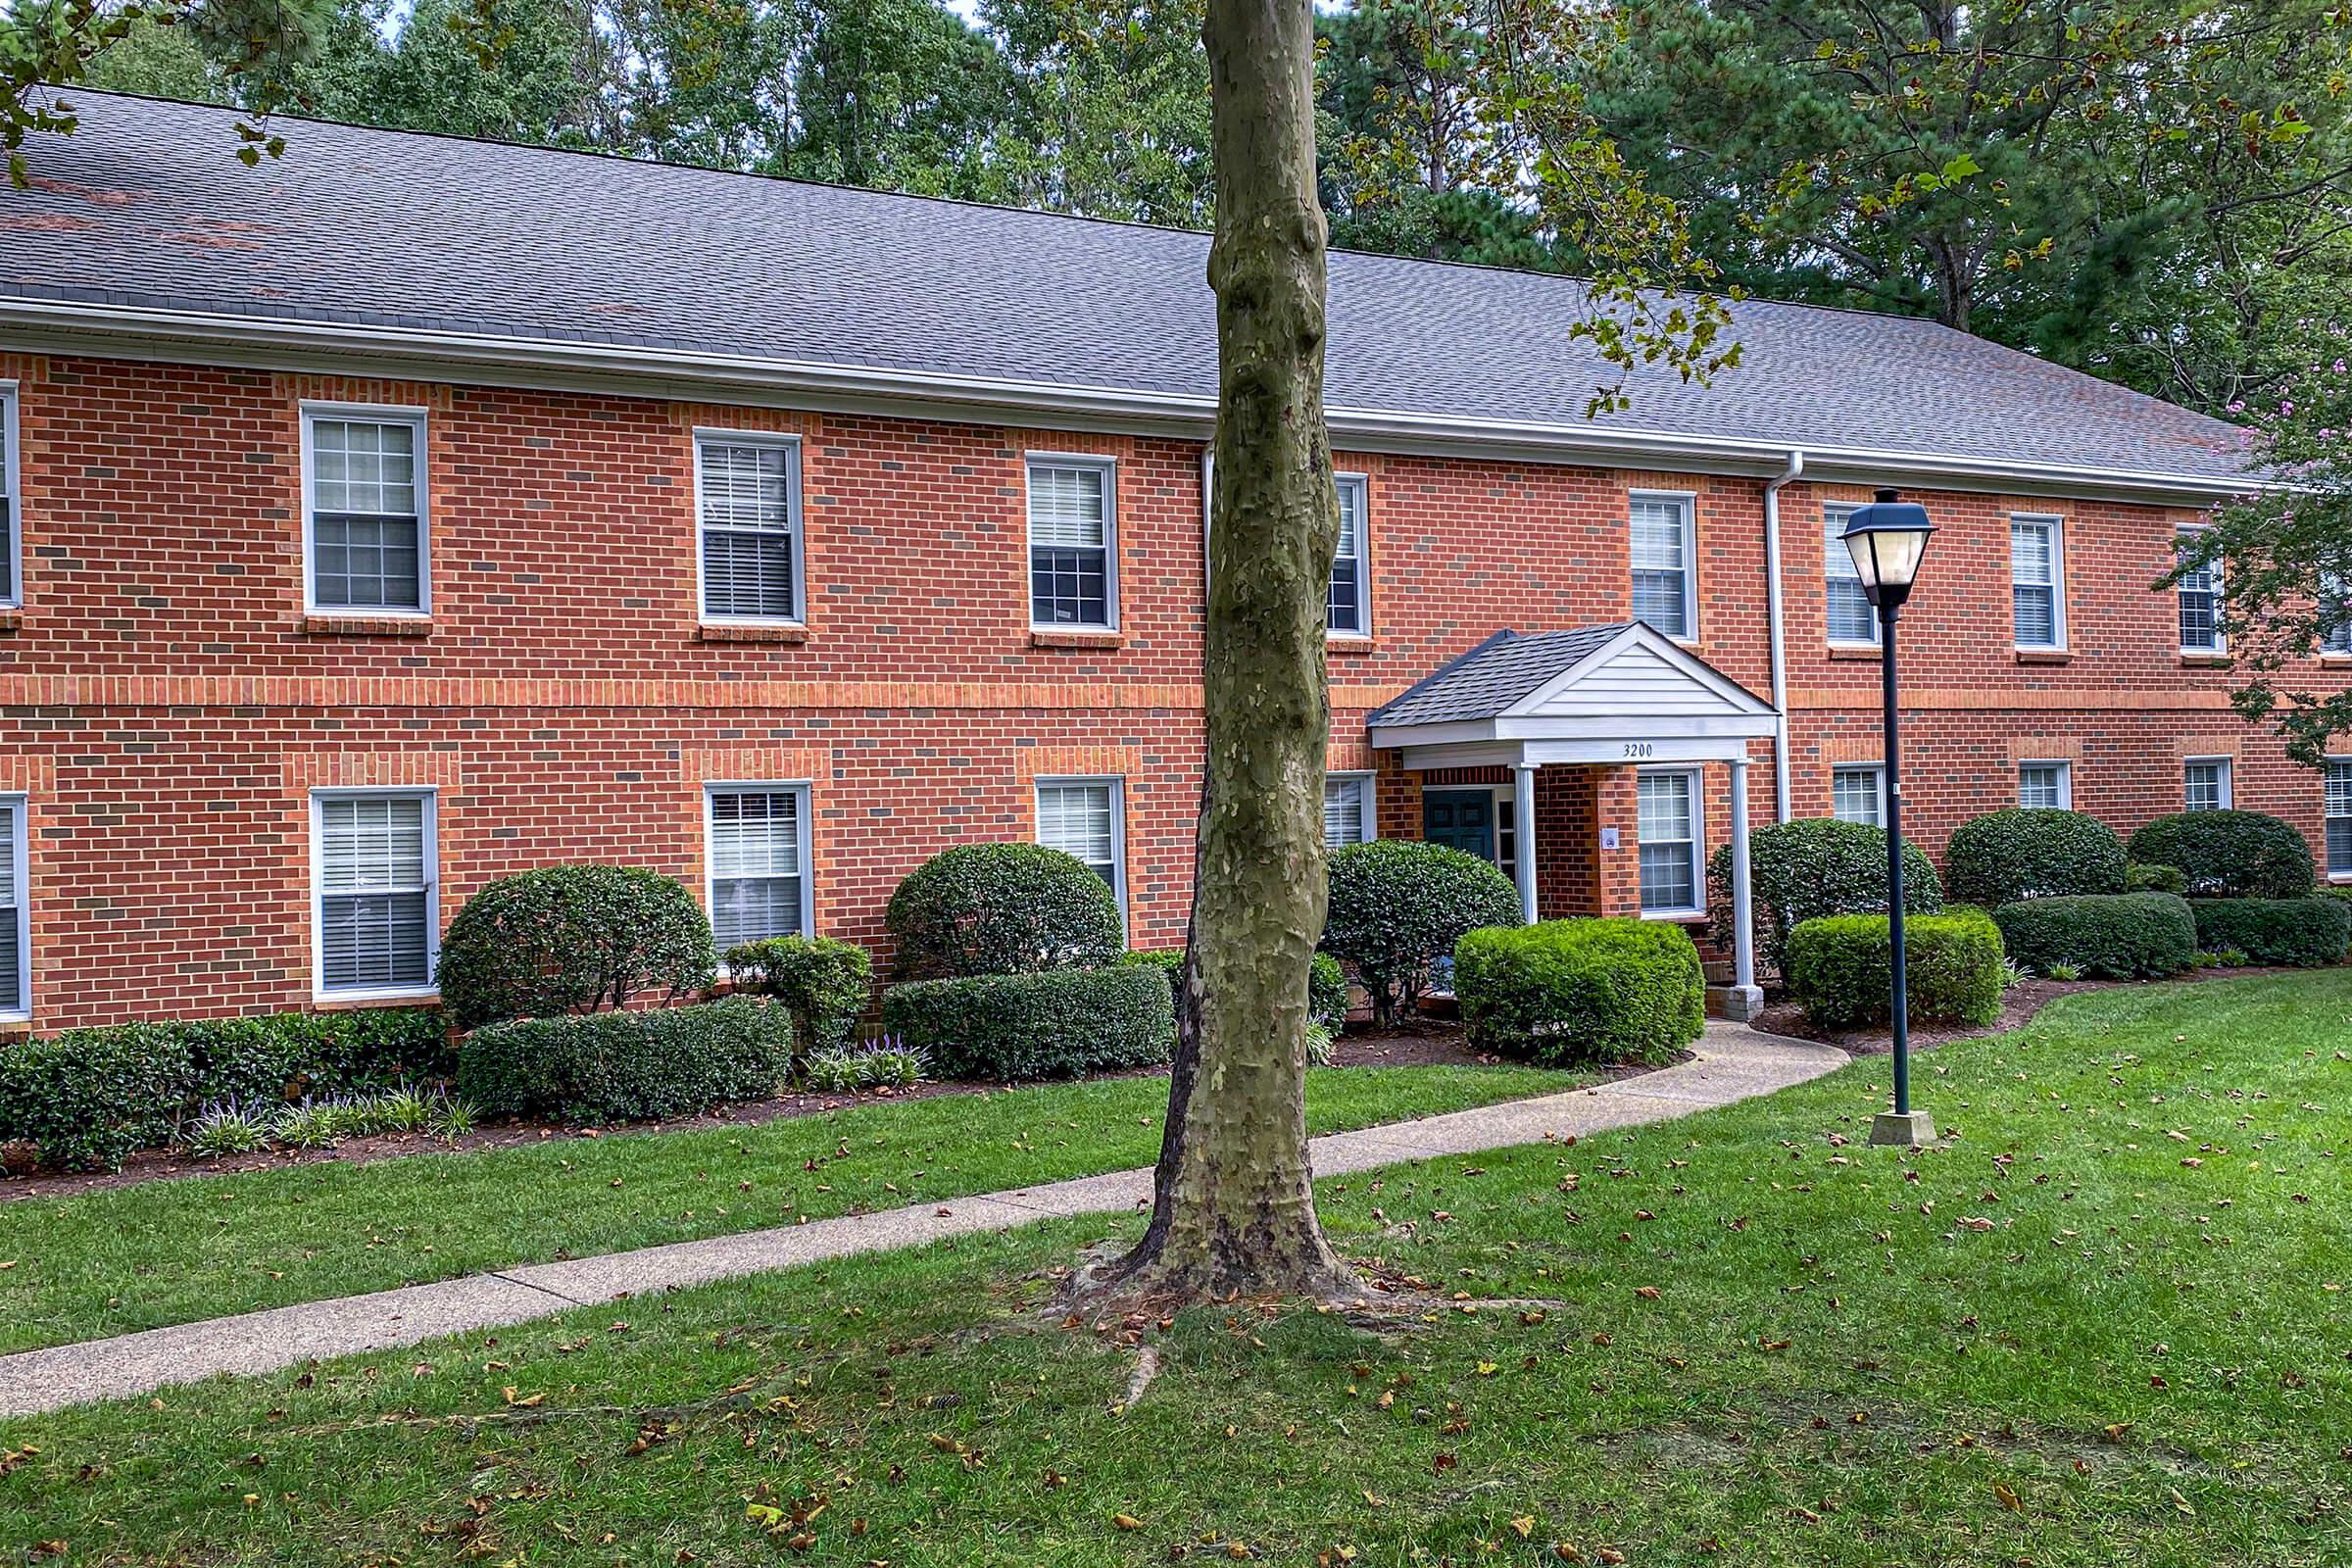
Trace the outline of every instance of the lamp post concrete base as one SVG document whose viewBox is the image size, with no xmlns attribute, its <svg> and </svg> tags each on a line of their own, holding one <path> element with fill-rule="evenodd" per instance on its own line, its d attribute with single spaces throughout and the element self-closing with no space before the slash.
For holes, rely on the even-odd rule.
<svg viewBox="0 0 2352 1568">
<path fill-rule="evenodd" d="M 1889 1111 L 1879 1113 L 1874 1120 L 1869 1140 L 1871 1146 L 1907 1147 L 1921 1147 L 1934 1143 L 1936 1136 L 1932 1118 L 1927 1111 L 1914 1110 L 1902 1113 Z"/>
</svg>

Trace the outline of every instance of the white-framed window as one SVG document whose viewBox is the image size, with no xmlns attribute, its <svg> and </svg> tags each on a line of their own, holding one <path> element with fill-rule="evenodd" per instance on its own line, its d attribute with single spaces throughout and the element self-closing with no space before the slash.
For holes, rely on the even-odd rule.
<svg viewBox="0 0 2352 1568">
<path fill-rule="evenodd" d="M 2072 763 L 2065 760 L 2029 760 L 2020 762 L 2018 772 L 2018 799 L 2020 808 L 2072 809 Z"/>
<path fill-rule="evenodd" d="M 1036 783 L 1037 843 L 1068 853 L 1102 877 L 1110 886 L 1123 922 L 1128 902 L 1124 866 L 1123 779 L 1109 777 L 1040 779 Z"/>
<path fill-rule="evenodd" d="M 2226 757 L 2185 759 L 2183 762 L 2183 808 L 2190 811 L 2230 809 L 2231 805 L 2231 760 Z"/>
<path fill-rule="evenodd" d="M 1697 616 L 1695 573 L 1694 498 L 1688 495 L 1635 493 L 1630 499 L 1630 544 L 1633 616 L 1671 638 L 1688 642 L 1696 638 Z"/>
<path fill-rule="evenodd" d="M 20 475 L 16 383 L 0 379 L 0 610 L 21 608 L 23 602 Z"/>
<path fill-rule="evenodd" d="M 1339 540 L 1327 595 L 1327 633 L 1343 636 L 1369 636 L 1371 628 L 1368 536 L 1368 478 L 1359 474 L 1342 474 L 1337 477 L 1340 522 Z"/>
<path fill-rule="evenodd" d="M 2184 653 L 2219 653 L 2226 647 L 2219 619 L 2219 563 L 2210 563 L 2183 572 L 2177 585 L 2180 649 Z M 2195 541 L 2196 530 L 2181 530 L 2177 537 L 2177 555 L 2184 556 Z"/>
<path fill-rule="evenodd" d="M 809 786 L 804 783 L 750 782 L 706 784 L 706 894 L 716 947 L 722 956 L 736 946 L 781 936 L 813 935 Z"/>
<path fill-rule="evenodd" d="M 695 473 L 701 615 L 705 621 L 800 625 L 805 620 L 805 564 L 799 439 L 788 435 L 699 430 L 695 434 Z"/>
<path fill-rule="evenodd" d="M 315 791 L 312 795 L 315 987 L 320 998 L 429 996 L 433 989 L 438 938 L 438 900 L 436 796 L 431 789 L 334 789 Z"/>
<path fill-rule="evenodd" d="M 1851 553 L 1841 535 L 1857 506 L 1850 503 L 1832 503 L 1825 507 L 1825 612 L 1828 642 L 1838 646 L 1877 647 L 1882 635 L 1877 610 L 1869 602 Z"/>
<path fill-rule="evenodd" d="M 1638 776 L 1638 847 L 1641 906 L 1645 915 L 1687 915 L 1703 911 L 1700 771 L 1695 769 L 1644 771 Z"/>
<path fill-rule="evenodd" d="M 1884 767 L 1875 764 L 1839 764 L 1832 772 L 1832 814 L 1836 819 L 1875 826 L 1884 824 Z"/>
<path fill-rule="evenodd" d="M 2326 762 L 2324 793 L 2324 826 L 2327 867 L 2329 878 L 2352 878 L 2352 759 L 2330 757 Z"/>
<path fill-rule="evenodd" d="M 2352 655 L 2352 597 L 2341 578 L 2331 573 L 2323 573 L 2320 588 L 2318 650 L 2321 654 L 2336 656 Z"/>
<path fill-rule="evenodd" d="M 1032 625 L 1042 629 L 1113 630 L 1117 625 L 1115 462 L 1104 458 L 1031 455 L 1026 462 Z"/>
<path fill-rule="evenodd" d="M 301 413 L 307 608 L 318 612 L 419 616 L 430 612 L 426 414 L 416 409 L 306 404 Z"/>
<path fill-rule="evenodd" d="M 28 801 L 24 795 L 0 795 L 0 1019 L 19 1021 L 30 1018 L 30 952 L 28 867 Z"/>
<path fill-rule="evenodd" d="M 2020 515 L 2011 517 L 2011 538 L 2014 642 L 2020 650 L 2058 650 L 2066 646 L 2062 520 L 2055 516 Z"/>
<path fill-rule="evenodd" d="M 1374 775 L 1367 773 L 1327 773 L 1324 789 L 1323 815 L 1324 840 L 1328 848 L 1370 841 L 1377 837 Z"/>
</svg>

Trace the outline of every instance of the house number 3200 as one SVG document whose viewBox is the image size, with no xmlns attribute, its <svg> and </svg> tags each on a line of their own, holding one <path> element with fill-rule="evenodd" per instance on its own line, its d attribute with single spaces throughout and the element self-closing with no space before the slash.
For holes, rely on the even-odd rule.
<svg viewBox="0 0 2352 1568">
<path fill-rule="evenodd" d="M 1623 755 L 1627 758 L 1647 758 L 1653 755 L 1654 748 L 1652 743 L 1625 743 Z"/>
</svg>

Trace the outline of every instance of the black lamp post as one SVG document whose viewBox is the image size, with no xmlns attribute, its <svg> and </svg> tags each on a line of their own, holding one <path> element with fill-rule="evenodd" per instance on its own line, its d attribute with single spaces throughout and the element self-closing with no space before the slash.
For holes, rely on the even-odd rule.
<svg viewBox="0 0 2352 1568">
<path fill-rule="evenodd" d="M 1899 725 L 1897 703 L 1896 625 L 1900 609 L 1911 593 L 1930 534 L 1936 531 L 1924 507 L 1899 501 L 1897 490 L 1880 489 L 1873 503 L 1854 511 L 1841 536 L 1853 561 L 1867 599 L 1877 608 L 1881 629 L 1890 946 L 1893 1111 L 1876 1116 L 1870 1140 L 1873 1145 L 1917 1146 L 1935 1138 L 1932 1118 L 1910 1104 L 1905 939 L 1905 900 L 1900 824 Z"/>
</svg>

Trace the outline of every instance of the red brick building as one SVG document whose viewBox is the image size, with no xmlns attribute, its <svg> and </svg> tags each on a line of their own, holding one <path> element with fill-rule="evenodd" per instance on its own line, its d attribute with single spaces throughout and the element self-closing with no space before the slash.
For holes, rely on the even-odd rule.
<svg viewBox="0 0 2352 1568">
<path fill-rule="evenodd" d="M 519 867 L 591 858 L 659 867 L 708 899 L 723 938 L 808 928 L 878 945 L 889 891 L 929 853 L 963 840 L 1045 837 L 1102 868 L 1141 947 L 1182 940 L 1200 782 L 1204 443 L 1215 376 L 1201 236 L 427 137 L 294 123 L 285 160 L 243 169 L 220 112 L 92 95 L 81 132 L 30 145 L 31 189 L 0 192 L 0 1022 L 23 1029 L 427 996 L 435 936 L 473 888 Z M 1932 851 L 1966 816 L 2021 801 L 2075 805 L 2124 828 L 2184 805 L 2234 802 L 2296 821 L 2325 862 L 2329 817 L 2352 853 L 2352 764 L 2323 779 L 2232 716 L 2204 594 L 2156 590 L 2180 529 L 2238 483 L 2242 439 L 2229 427 L 1923 322 L 1762 304 L 1738 313 L 1747 366 L 1706 390 L 1637 374 L 1628 415 L 1584 417 L 1599 370 L 1571 329 L 1585 304 L 1572 281 L 1356 255 L 1333 258 L 1330 405 L 1348 530 L 1331 592 L 1333 836 L 1446 836 L 1531 881 L 1536 911 L 1694 914 L 1707 853 L 1733 834 L 1736 774 L 1756 814 L 1876 814 L 1878 662 L 1834 539 L 1840 508 L 1896 483 L 1940 524 L 1906 626 L 1907 822 Z"/>
</svg>

